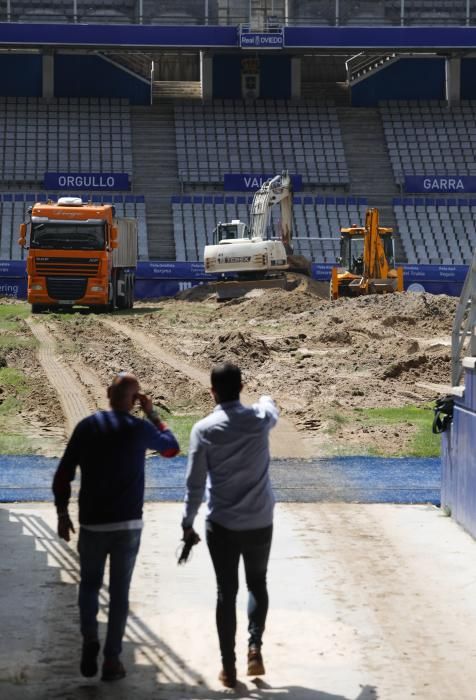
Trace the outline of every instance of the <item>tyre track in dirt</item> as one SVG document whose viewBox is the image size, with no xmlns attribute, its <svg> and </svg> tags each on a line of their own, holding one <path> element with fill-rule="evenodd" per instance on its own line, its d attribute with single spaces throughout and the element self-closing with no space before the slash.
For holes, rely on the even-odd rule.
<svg viewBox="0 0 476 700">
<path fill-rule="evenodd" d="M 36 322 L 31 319 L 26 319 L 27 324 L 39 343 L 38 358 L 52 387 L 57 394 L 64 414 L 67 434 L 71 434 L 77 422 L 89 414 L 92 408 L 83 388 L 77 380 L 73 370 L 64 365 L 58 354 L 56 341 L 45 325 L 40 322 Z"/>
<path fill-rule="evenodd" d="M 157 340 L 146 334 L 133 328 L 125 322 L 120 322 L 104 317 L 98 317 L 98 321 L 115 332 L 124 335 L 133 341 L 140 350 L 148 354 L 156 360 L 166 364 L 186 376 L 193 381 L 207 388 L 210 386 L 210 380 L 209 373 L 187 363 L 182 359 L 164 349 Z M 274 458 L 310 458 L 312 454 L 310 446 L 301 435 L 287 419 L 281 417 L 277 426 L 270 434 L 271 451 Z M 243 391 L 242 399 L 245 404 L 253 403 L 257 398 Z"/>
</svg>

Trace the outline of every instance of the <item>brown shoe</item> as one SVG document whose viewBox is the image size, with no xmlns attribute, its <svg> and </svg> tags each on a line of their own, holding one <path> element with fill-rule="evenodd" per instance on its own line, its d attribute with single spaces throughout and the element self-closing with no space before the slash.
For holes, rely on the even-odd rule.
<svg viewBox="0 0 476 700">
<path fill-rule="evenodd" d="M 126 675 L 126 671 L 121 661 L 116 657 L 110 657 L 104 659 L 102 670 L 102 674 L 101 681 L 114 681 L 123 679 Z"/>
<path fill-rule="evenodd" d="M 259 676 L 265 674 L 265 670 L 263 661 L 260 649 L 258 646 L 253 645 L 249 647 L 248 654 L 248 665 L 247 676 Z"/>
<path fill-rule="evenodd" d="M 222 683 L 224 687 L 233 688 L 236 686 L 237 677 L 236 676 L 236 669 L 234 668 L 226 669 L 223 667 L 220 672 L 218 678 Z"/>
</svg>

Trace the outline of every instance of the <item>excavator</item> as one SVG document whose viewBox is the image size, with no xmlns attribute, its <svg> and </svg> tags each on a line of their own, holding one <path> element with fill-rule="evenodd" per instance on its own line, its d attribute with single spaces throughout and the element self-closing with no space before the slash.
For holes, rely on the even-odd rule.
<svg viewBox="0 0 476 700">
<path fill-rule="evenodd" d="M 292 232 L 292 182 L 287 170 L 264 182 L 253 198 L 251 209 L 250 226 L 239 220 L 218 224 L 213 233 L 213 244 L 205 246 L 204 255 L 205 272 L 221 275 L 221 279 L 216 284 L 217 299 L 222 300 L 237 297 L 254 288 L 280 287 L 285 289 L 287 285 L 286 272 L 290 270 L 310 275 L 311 267 L 310 262 L 302 256 L 294 255 L 291 244 Z M 281 208 L 280 239 L 274 240 L 267 237 L 271 208 L 279 203 Z"/>
<path fill-rule="evenodd" d="M 340 256 L 337 260 L 339 266 L 332 269 L 332 275 L 330 285 L 330 299 L 335 300 L 343 296 L 353 296 L 371 294 L 383 294 L 403 291 L 403 268 L 396 268 L 394 262 L 395 258 L 393 229 L 379 226 L 379 209 L 371 208 L 366 211 L 365 226 L 352 225 L 348 228 L 341 228 L 340 247 Z"/>
</svg>

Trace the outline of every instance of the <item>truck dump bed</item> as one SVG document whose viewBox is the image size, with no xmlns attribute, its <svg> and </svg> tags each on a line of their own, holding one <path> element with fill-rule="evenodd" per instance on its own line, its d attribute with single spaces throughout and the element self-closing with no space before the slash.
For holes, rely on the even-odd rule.
<svg viewBox="0 0 476 700">
<path fill-rule="evenodd" d="M 129 218 L 115 218 L 114 223 L 118 230 L 118 247 L 113 250 L 112 255 L 113 267 L 135 267 L 137 263 L 138 249 L 138 242 L 137 223 L 135 219 Z"/>
</svg>

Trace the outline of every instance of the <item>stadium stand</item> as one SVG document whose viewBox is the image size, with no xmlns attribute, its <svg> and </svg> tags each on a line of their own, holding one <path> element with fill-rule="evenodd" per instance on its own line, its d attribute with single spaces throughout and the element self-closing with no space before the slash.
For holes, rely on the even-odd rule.
<svg viewBox="0 0 476 700">
<path fill-rule="evenodd" d="M 10 192 L 0 194 L 0 260 L 18 260 L 24 258 L 24 250 L 18 245 L 19 227 L 21 223 L 25 221 L 28 208 L 32 206 L 34 202 L 51 200 L 55 201 L 61 196 L 57 193 L 49 194 L 44 192 L 34 193 L 15 193 Z M 132 217 L 138 219 L 138 247 L 139 259 L 148 260 L 148 248 L 145 204 L 144 197 L 139 195 L 119 195 L 82 193 L 78 195 L 85 201 L 91 201 L 99 203 L 113 203 L 118 216 Z"/>
<path fill-rule="evenodd" d="M 466 6 L 464 0 L 405 0 L 404 11 L 404 16 L 406 23 L 413 24 L 454 24 L 458 22 L 464 25 Z M 386 13 L 386 17 L 396 20 L 400 19 L 402 0 L 386 0 L 385 7 Z"/>
<path fill-rule="evenodd" d="M 459 105 L 449 108 L 443 102 L 402 102 L 393 102 L 381 103 L 380 108 L 388 150 L 393 170 L 397 183 L 401 182 L 404 175 L 476 175 L 476 163 L 474 157 L 476 146 L 476 101 L 464 101 Z"/>
<path fill-rule="evenodd" d="M 284 23 L 285 15 L 291 24 L 315 24 L 320 25 L 401 23 L 402 0 L 307 0 L 286 4 L 284 0 L 258 3 L 253 0 L 223 0 L 207 3 L 190 0 L 183 0 L 179 3 L 174 0 L 143 0 L 140 7 L 138 0 L 79 0 L 74 4 L 72 0 L 30 0 L 11 0 L 7 9 L 3 4 L 2 14 L 6 15 L 9 8 L 9 21 L 59 22 L 69 21 L 122 23 L 139 21 L 142 8 L 142 22 L 154 24 L 209 24 L 235 25 L 252 22 L 255 29 L 260 30 Z M 405 0 L 403 14 L 405 24 L 465 24 L 467 0 Z"/>
<path fill-rule="evenodd" d="M 468 264 L 472 259 L 474 247 L 474 233 L 476 225 L 476 200 L 437 199 L 397 198 L 394 202 L 394 210 L 398 226 L 398 230 L 408 261 L 420 264 L 437 264 L 449 265 Z"/>
<path fill-rule="evenodd" d="M 349 178 L 336 108 L 333 103 L 293 102 L 276 100 L 259 100 L 255 102 L 246 102 L 242 100 L 216 100 L 208 104 L 180 102 L 175 107 L 176 144 L 179 174 L 183 182 L 195 184 L 222 184 L 224 173 L 253 173 L 274 174 L 285 169 L 302 176 L 303 182 L 321 185 L 347 185 Z"/>
<path fill-rule="evenodd" d="M 293 245 L 295 252 L 305 255 L 316 262 L 329 262 L 334 263 L 339 249 L 340 227 L 361 221 L 365 214 L 367 200 L 363 198 L 295 196 L 293 210 Z M 252 197 L 234 196 L 201 195 L 199 196 L 173 196 L 172 201 L 176 255 L 178 260 L 194 261 L 203 260 L 204 245 L 212 243 L 212 234 L 217 223 L 239 219 L 245 222 L 249 220 L 249 211 Z M 272 236 L 279 237 L 279 207 L 271 210 L 270 228 Z"/>
<path fill-rule="evenodd" d="M 74 11 L 74 4 L 69 0 L 50 0 L 46 2 L 39 0 L 12 0 L 10 7 L 10 16 L 12 21 L 57 22 L 71 21 L 75 18 Z M 83 21 L 94 20 L 102 22 L 109 21 L 115 23 L 132 22 L 136 21 L 136 4 L 135 0 L 94 0 L 76 0 L 76 20 Z"/>
<path fill-rule="evenodd" d="M 132 160 L 130 110 L 127 100 L 86 98 L 61 98 L 46 101 L 40 98 L 0 97 L 0 182 L 26 182 L 37 183 L 42 181 L 45 172 L 73 172 L 132 173 Z"/>
</svg>

